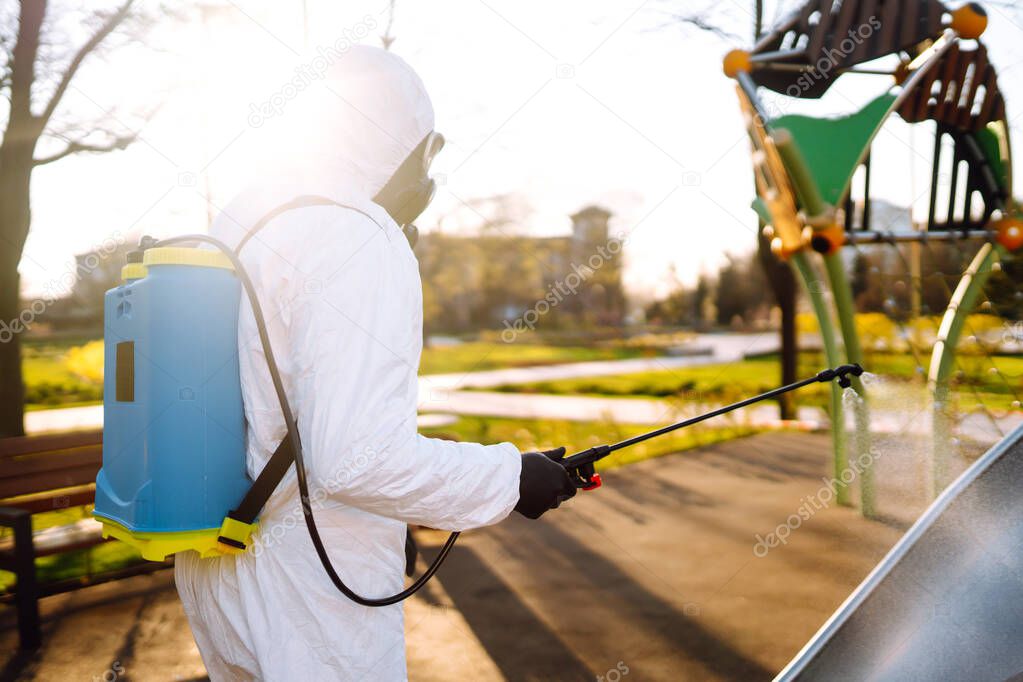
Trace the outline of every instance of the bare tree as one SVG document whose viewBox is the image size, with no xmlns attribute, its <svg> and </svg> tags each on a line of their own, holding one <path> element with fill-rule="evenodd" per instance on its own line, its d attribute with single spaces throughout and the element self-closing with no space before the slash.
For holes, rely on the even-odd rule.
<svg viewBox="0 0 1023 682">
<path fill-rule="evenodd" d="M 20 330 L 20 281 L 18 269 L 31 224 L 30 197 L 32 174 L 36 168 L 82 152 L 102 153 L 126 148 L 137 138 L 137 132 L 116 131 L 112 120 L 88 121 L 66 119 L 60 114 L 62 102 L 90 56 L 111 45 L 114 33 L 126 30 L 134 17 L 132 0 L 76 18 L 76 25 L 89 28 L 88 37 L 79 45 L 65 49 L 61 44 L 65 40 L 50 30 L 58 11 L 51 9 L 47 0 L 21 0 L 16 21 L 11 15 L 0 28 L 0 92 L 7 100 L 7 117 L 0 148 L 0 318 L 8 332 L 0 340 L 0 437 L 23 434 L 24 388 L 21 367 Z M 36 153 L 42 139 L 47 150 L 43 156 Z"/>
</svg>

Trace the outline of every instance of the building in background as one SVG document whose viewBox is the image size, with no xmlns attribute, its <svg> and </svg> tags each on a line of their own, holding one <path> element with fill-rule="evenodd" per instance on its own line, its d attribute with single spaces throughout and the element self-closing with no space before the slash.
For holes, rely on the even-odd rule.
<svg viewBox="0 0 1023 682">
<path fill-rule="evenodd" d="M 573 326 L 611 327 L 623 325 L 627 305 L 622 282 L 622 243 L 611 236 L 609 228 L 610 212 L 592 204 L 572 215 L 572 232 L 566 235 L 536 237 L 512 234 L 508 230 L 491 229 L 472 236 L 431 233 L 423 236 L 416 250 L 422 274 L 424 291 L 424 323 L 427 333 L 458 333 L 503 329 L 504 325 L 526 317 L 541 320 L 534 326 L 552 330 Z"/>
</svg>

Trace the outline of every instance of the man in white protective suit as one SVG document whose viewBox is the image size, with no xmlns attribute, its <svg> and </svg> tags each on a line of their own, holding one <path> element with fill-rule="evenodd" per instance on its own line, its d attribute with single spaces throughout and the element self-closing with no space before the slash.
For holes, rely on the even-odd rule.
<svg viewBox="0 0 1023 682">
<path fill-rule="evenodd" d="M 522 454 L 509 442 L 488 446 L 424 438 L 417 433 L 417 372 L 422 344 L 422 292 L 416 259 L 403 230 L 427 204 L 433 189 L 426 170 L 443 140 L 434 134 L 434 109 L 420 79 L 402 59 L 380 49 L 356 46 L 341 56 L 307 92 L 299 92 L 274 122 L 288 131 L 286 148 L 259 170 L 263 177 L 228 204 L 213 224 L 212 234 L 236 249 L 254 284 L 287 397 L 296 416 L 317 526 L 331 562 L 345 583 L 359 595 L 374 598 L 400 593 L 404 585 L 406 523 L 448 530 L 465 530 L 500 522 L 514 509 L 533 519 L 576 493 L 566 471 L 556 460 L 565 450 Z M 253 545 L 243 554 L 203 560 L 193 551 L 176 556 L 176 585 L 211 680 L 405 680 L 403 606 L 363 607 L 339 593 L 321 566 L 305 526 L 293 466 L 263 508 Z M 240 369 L 247 428 L 248 472 L 255 479 L 287 432 L 260 343 L 252 310 L 244 299 L 239 322 Z"/>
</svg>

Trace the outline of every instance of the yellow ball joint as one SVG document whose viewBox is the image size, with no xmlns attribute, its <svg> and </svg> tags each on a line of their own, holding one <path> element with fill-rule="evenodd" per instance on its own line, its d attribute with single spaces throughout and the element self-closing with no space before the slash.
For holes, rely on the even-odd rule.
<svg viewBox="0 0 1023 682">
<path fill-rule="evenodd" d="M 824 255 L 830 255 L 838 251 L 845 242 L 844 229 L 838 225 L 832 225 L 819 229 L 812 229 L 808 235 L 811 248 L 815 251 Z"/>
<path fill-rule="evenodd" d="M 995 238 L 998 243 L 1009 251 L 1014 252 L 1023 247 L 1023 220 L 1015 216 L 1005 216 L 995 222 L 994 226 L 997 232 Z"/>
<path fill-rule="evenodd" d="M 726 76 L 730 78 L 736 78 L 740 72 L 750 72 L 752 69 L 752 62 L 751 55 L 748 51 L 737 49 L 733 49 L 726 54 L 723 61 L 723 70 Z"/>
<path fill-rule="evenodd" d="M 978 39 L 984 32 L 988 23 L 987 13 L 979 3 L 969 2 L 952 11 L 950 26 L 962 39 Z"/>
</svg>

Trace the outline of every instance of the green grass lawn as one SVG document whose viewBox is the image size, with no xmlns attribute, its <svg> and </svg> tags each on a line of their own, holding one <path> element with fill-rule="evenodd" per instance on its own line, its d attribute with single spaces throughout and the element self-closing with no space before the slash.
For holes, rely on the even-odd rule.
<svg viewBox="0 0 1023 682">
<path fill-rule="evenodd" d="M 479 371 L 503 368 L 524 367 L 587 361 L 614 360 L 653 355 L 651 351 L 642 349 L 606 346 L 591 347 L 538 345 L 519 343 L 510 344 L 498 342 L 487 342 L 479 341 L 450 346 L 435 346 L 424 349 L 420 366 L 420 374 L 434 374 Z"/>
<path fill-rule="evenodd" d="M 98 403 L 102 400 L 102 383 L 82 378 L 71 372 L 66 365 L 67 353 L 73 347 L 82 345 L 93 339 L 72 337 L 60 339 L 24 339 L 22 347 L 22 366 L 26 391 L 26 408 L 30 410 Z"/>
<path fill-rule="evenodd" d="M 593 347 L 538 345 L 521 343 L 509 344 L 498 342 L 469 342 L 458 345 L 429 347 L 423 351 L 420 374 L 430 374 L 481 371 L 499 368 L 535 366 L 585 361 L 611 360 L 654 355 L 655 351 L 644 348 L 630 348 L 612 345 Z M 27 339 L 23 346 L 23 369 L 27 395 L 26 406 L 28 410 L 47 409 L 99 403 L 102 399 L 102 383 L 78 376 L 69 370 L 66 363 L 68 351 L 91 340 L 83 337 L 57 340 Z"/>
<path fill-rule="evenodd" d="M 135 549 L 121 542 L 109 542 L 95 547 L 36 559 L 37 578 L 42 582 L 48 582 L 81 577 L 91 573 L 99 573 L 124 567 L 141 561 L 141 557 Z M 91 507 L 76 507 L 72 508 L 37 514 L 32 517 L 34 531 L 38 532 L 47 528 L 71 524 L 91 516 Z M 0 592 L 8 591 L 16 583 L 14 573 L 0 571 Z M 11 532 L 3 528 L 0 535 Z"/>
<path fill-rule="evenodd" d="M 617 375 L 589 377 L 499 386 L 495 389 L 480 389 L 510 392 L 652 398 L 676 397 L 697 402 L 729 402 L 769 390 L 777 385 L 779 380 L 778 359 L 771 357 L 747 359 L 741 362 L 649 371 Z M 819 393 L 822 401 L 828 394 L 820 388 L 809 389 L 801 395 L 805 397 L 812 393 Z M 811 373 L 808 363 L 801 371 Z"/>
<path fill-rule="evenodd" d="M 565 445 L 570 454 L 601 444 L 614 443 L 650 430 L 651 425 L 622 424 L 611 422 L 580 422 L 576 421 L 477 417 L 461 417 L 453 425 L 423 430 L 424 435 L 488 444 L 508 441 L 513 443 L 522 451 L 538 451 Z M 673 432 L 612 454 L 599 465 L 597 469 L 605 469 L 752 434 L 756 430 L 736 423 L 727 426 L 711 427 L 694 427 Z"/>
<path fill-rule="evenodd" d="M 600 377 L 570 379 L 501 386 L 491 390 L 520 393 L 658 398 L 673 397 L 699 402 L 729 402 L 770 389 L 778 383 L 778 361 L 776 356 L 764 356 L 734 363 Z M 650 348 L 609 344 L 591 347 L 477 341 L 423 349 L 421 374 L 454 373 L 577 362 L 621 359 L 654 355 Z M 54 340 L 26 339 L 23 362 L 29 410 L 96 404 L 102 400 L 102 385 L 72 373 L 66 365 L 68 349 L 91 340 L 83 337 Z M 982 405 L 999 410 L 1013 409 L 1016 398 L 1023 394 L 1023 356 L 985 356 L 962 354 L 957 361 L 956 391 L 964 410 Z M 924 379 L 929 357 L 890 353 L 869 353 L 864 364 L 873 373 L 898 380 Z M 800 376 L 813 374 L 824 366 L 822 355 L 810 352 L 800 354 Z M 803 390 L 797 399 L 803 404 L 826 405 L 828 391 L 822 386 Z M 992 362 L 1001 374 L 991 373 Z"/>
<path fill-rule="evenodd" d="M 672 397 L 688 401 L 712 403 L 728 403 L 769 390 L 779 383 L 778 357 L 769 355 L 737 362 L 606 376 L 589 377 L 508 385 L 483 390 L 496 390 L 501 392 L 649 398 Z M 961 372 L 955 380 L 956 391 L 964 408 L 970 409 L 982 404 L 992 409 L 1012 409 L 1014 400 L 1023 393 L 1023 356 L 995 356 L 991 358 L 965 355 L 959 358 L 958 367 Z M 927 370 L 920 370 L 916 359 L 909 355 L 872 353 L 863 364 L 869 372 L 898 381 L 925 380 Z M 829 394 L 826 387 L 822 384 L 801 390 L 797 399 L 801 404 L 826 406 Z M 820 353 L 801 353 L 799 360 L 799 377 L 809 376 L 824 368 L 824 361 Z M 930 358 L 920 358 L 925 368 Z M 993 363 L 999 373 L 990 372 Z"/>
</svg>

